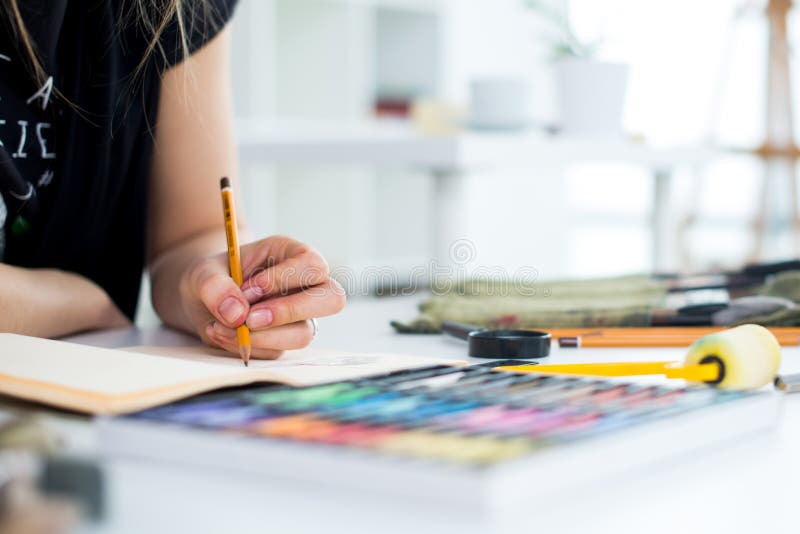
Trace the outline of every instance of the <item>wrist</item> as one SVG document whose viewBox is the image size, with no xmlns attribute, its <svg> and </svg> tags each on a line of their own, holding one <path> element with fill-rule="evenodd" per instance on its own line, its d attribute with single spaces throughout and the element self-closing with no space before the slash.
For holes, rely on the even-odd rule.
<svg viewBox="0 0 800 534">
<path fill-rule="evenodd" d="M 151 267 L 150 271 L 151 289 L 151 299 L 154 309 L 161 320 L 167 325 L 187 332 L 194 333 L 191 322 L 189 309 L 193 296 L 193 290 L 191 281 L 192 273 L 195 261 L 179 263 L 161 261 L 156 269 Z"/>
</svg>

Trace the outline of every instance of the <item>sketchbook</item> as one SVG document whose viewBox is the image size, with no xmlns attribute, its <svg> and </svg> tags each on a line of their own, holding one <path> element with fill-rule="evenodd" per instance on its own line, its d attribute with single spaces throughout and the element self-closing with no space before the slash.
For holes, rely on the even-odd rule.
<svg viewBox="0 0 800 534">
<path fill-rule="evenodd" d="M 287 352 L 278 360 L 251 360 L 249 368 L 244 367 L 239 359 L 221 351 L 205 347 L 133 347 L 120 350 L 94 347 L 66 342 L 4 333 L 0 335 L 0 393 L 11 396 L 89 414 L 121 414 L 139 411 L 212 390 L 263 382 L 279 383 L 292 386 L 307 386 L 438 364 L 464 364 L 456 361 L 393 354 L 361 354 L 330 350 L 308 349 Z"/>
</svg>

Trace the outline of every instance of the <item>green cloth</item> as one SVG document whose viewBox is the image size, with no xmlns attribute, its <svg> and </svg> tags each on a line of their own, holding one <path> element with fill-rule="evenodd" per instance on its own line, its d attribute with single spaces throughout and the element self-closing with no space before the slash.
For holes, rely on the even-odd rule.
<svg viewBox="0 0 800 534">
<path fill-rule="evenodd" d="M 784 327 L 795 327 L 800 326 L 800 307 L 792 309 L 779 311 L 769 315 L 750 317 L 740 322 L 736 324 L 759 324 L 763 326 Z"/>
<path fill-rule="evenodd" d="M 777 274 L 770 278 L 758 292 L 760 295 L 786 298 L 800 305 L 800 275 L 800 271 L 786 271 Z M 800 306 L 796 308 L 778 311 L 772 314 L 763 316 L 751 317 L 741 323 L 752 323 L 775 327 L 784 326 L 788 327 L 795 326 L 800 326 Z"/>
<path fill-rule="evenodd" d="M 433 287 L 434 295 L 420 303 L 420 316 L 409 322 L 392 321 L 392 326 L 400 333 L 440 333 L 443 320 L 491 328 L 561 328 L 650 326 L 653 311 L 662 308 L 671 282 L 638 275 L 622 277 L 528 283 L 498 281 L 483 279 L 457 282 L 441 281 Z M 800 271 L 786 271 L 770 278 L 762 287 L 754 288 L 752 294 L 784 297 L 800 304 Z M 745 322 L 773 326 L 800 326 L 800 307 L 758 317 L 750 317 Z"/>
<path fill-rule="evenodd" d="M 800 271 L 786 271 L 777 274 L 770 278 L 761 289 L 758 293 L 767 296 L 782 297 L 793 301 L 800 304 Z"/>
<path fill-rule="evenodd" d="M 429 298 L 420 304 L 420 317 L 408 323 L 391 322 L 397 332 L 440 333 L 442 321 L 452 321 L 491 328 L 503 327 L 524 328 L 557 328 L 611 326 L 649 326 L 652 311 L 662 303 L 667 292 L 668 283 L 645 276 L 627 276 L 588 280 L 567 280 L 532 283 L 519 283 L 488 280 L 469 280 L 447 287 L 441 282 L 434 287 L 435 292 L 446 292 Z"/>
</svg>

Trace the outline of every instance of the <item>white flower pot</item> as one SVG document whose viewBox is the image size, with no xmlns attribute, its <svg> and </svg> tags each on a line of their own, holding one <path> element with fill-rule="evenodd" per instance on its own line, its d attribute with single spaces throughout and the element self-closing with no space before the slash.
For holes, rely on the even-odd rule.
<svg viewBox="0 0 800 534">
<path fill-rule="evenodd" d="M 600 62 L 576 58 L 561 60 L 555 63 L 555 84 L 559 106 L 559 125 L 561 132 L 567 135 L 584 136 L 622 136 L 622 123 L 629 69 L 626 64 Z"/>
</svg>

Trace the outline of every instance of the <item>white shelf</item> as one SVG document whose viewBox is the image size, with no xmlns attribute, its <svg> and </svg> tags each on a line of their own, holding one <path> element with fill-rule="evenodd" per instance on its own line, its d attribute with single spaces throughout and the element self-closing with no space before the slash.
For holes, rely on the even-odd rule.
<svg viewBox="0 0 800 534">
<path fill-rule="evenodd" d="M 418 166 L 447 170 L 461 170 L 509 165 L 543 166 L 582 162 L 628 162 L 654 168 L 696 163 L 707 160 L 716 152 L 712 149 L 701 147 L 654 147 L 627 139 L 586 139 L 557 137 L 535 132 L 467 132 L 449 136 L 426 136 L 405 125 L 392 123 L 365 123 L 343 124 L 316 122 L 267 123 L 241 120 L 237 125 L 240 154 L 244 159 L 278 163 L 354 164 L 404 166 Z"/>
</svg>

